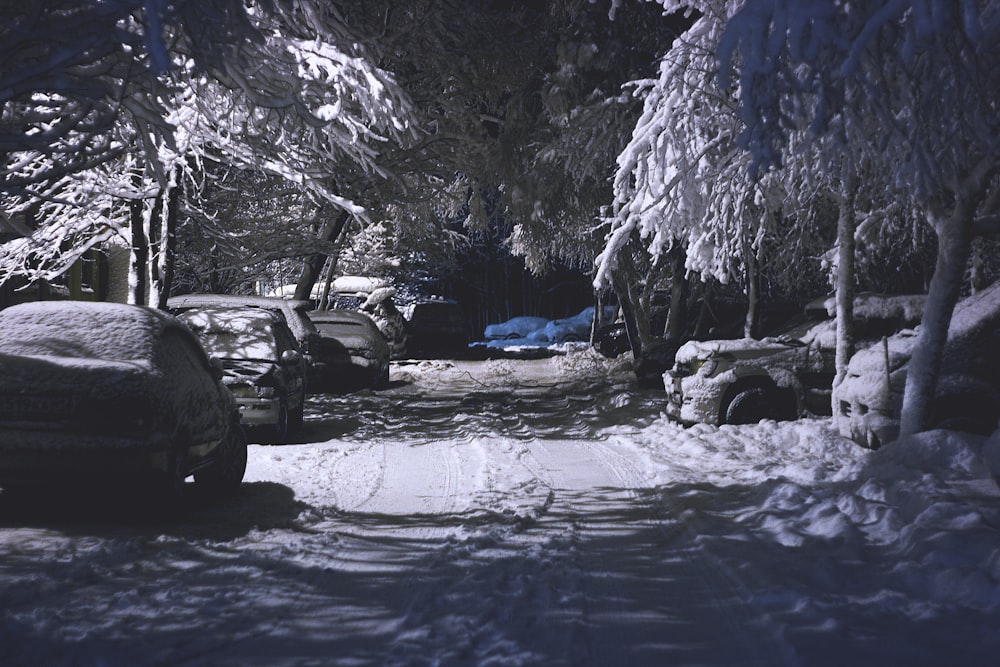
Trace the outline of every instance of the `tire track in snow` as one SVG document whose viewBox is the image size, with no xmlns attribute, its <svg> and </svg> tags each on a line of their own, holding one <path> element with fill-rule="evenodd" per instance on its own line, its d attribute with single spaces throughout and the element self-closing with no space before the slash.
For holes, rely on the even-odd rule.
<svg viewBox="0 0 1000 667">
<path fill-rule="evenodd" d="M 692 533 L 688 522 L 673 514 L 664 492 L 652 490 L 650 478 L 636 462 L 641 459 L 634 448 L 600 440 L 576 441 L 537 441 L 530 442 L 519 459 L 553 489 L 554 503 L 539 523 L 552 535 L 560 534 L 551 543 L 568 569 L 575 570 L 578 588 L 576 602 L 578 632 L 563 637 L 574 663 L 600 665 L 621 661 L 621 647 L 630 647 L 631 659 L 642 664 L 657 660 L 666 645 L 676 646 L 665 655 L 695 655 L 709 664 L 797 665 L 795 652 L 781 638 L 780 629 L 771 625 L 744 581 L 747 573 L 735 571 Z"/>
</svg>

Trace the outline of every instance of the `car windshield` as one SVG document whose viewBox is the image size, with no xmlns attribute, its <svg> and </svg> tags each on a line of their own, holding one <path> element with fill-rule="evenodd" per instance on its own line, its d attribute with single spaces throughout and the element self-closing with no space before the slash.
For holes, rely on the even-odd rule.
<svg viewBox="0 0 1000 667">
<path fill-rule="evenodd" d="M 256 360 L 276 361 L 278 357 L 273 334 L 268 330 L 254 330 L 237 332 L 221 329 L 212 329 L 199 332 L 202 343 L 209 355 L 223 359 Z"/>
<path fill-rule="evenodd" d="M 199 337 L 208 355 L 223 359 L 277 361 L 278 354 L 271 314 L 257 310 L 206 310 L 186 311 L 179 316 Z"/>
<path fill-rule="evenodd" d="M 321 333 L 328 336 L 335 336 L 349 330 L 363 331 L 364 327 L 362 323 L 356 322 L 339 321 L 341 322 L 317 322 L 316 326 Z"/>
</svg>

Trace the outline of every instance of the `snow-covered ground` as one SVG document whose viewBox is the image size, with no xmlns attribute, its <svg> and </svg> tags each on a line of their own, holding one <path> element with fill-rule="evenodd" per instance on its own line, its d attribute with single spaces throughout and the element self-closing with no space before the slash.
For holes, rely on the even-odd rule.
<svg viewBox="0 0 1000 667">
<path fill-rule="evenodd" d="M 989 440 L 936 431 L 870 453 L 837 436 L 826 419 L 735 427 L 679 427 L 661 415 L 662 393 L 631 388 L 624 364 L 581 350 L 545 359 L 399 363 L 387 391 L 311 398 L 299 444 L 251 447 L 246 483 L 238 497 L 209 506 L 196 503 L 180 520 L 141 521 L 132 512 L 71 498 L 28 509 L 0 498 L 0 665 L 994 665 L 1000 650 L 1000 493 L 991 470 L 1000 471 L 1000 433 Z"/>
</svg>

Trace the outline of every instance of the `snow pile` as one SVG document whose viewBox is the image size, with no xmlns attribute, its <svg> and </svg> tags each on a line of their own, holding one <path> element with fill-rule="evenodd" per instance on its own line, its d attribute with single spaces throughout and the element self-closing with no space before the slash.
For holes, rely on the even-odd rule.
<svg viewBox="0 0 1000 667">
<path fill-rule="evenodd" d="M 252 447 L 242 497 L 172 526 L 41 528 L 10 520 L 0 524 L 0 662 L 15 664 L 181 664 L 810 665 L 992 665 L 1000 648 L 1000 432 L 989 439 L 936 431 L 870 452 L 837 435 L 828 419 L 684 429 L 662 415 L 663 393 L 633 387 L 624 363 L 581 350 L 543 360 L 425 361 L 393 365 L 392 387 L 386 391 L 311 397 L 300 444 Z"/>
</svg>

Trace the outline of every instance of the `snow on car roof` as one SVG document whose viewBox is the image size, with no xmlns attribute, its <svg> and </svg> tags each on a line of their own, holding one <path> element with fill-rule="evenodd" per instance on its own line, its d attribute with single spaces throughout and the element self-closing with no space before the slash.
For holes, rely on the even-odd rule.
<svg viewBox="0 0 1000 667">
<path fill-rule="evenodd" d="M 854 318 L 859 319 L 875 319 L 912 321 L 919 320 L 923 311 L 926 295 L 922 294 L 892 295 L 865 292 L 854 296 Z M 832 319 L 836 314 L 836 298 L 834 294 L 811 302 L 806 308 L 807 312 L 825 311 L 826 315 Z"/>
<path fill-rule="evenodd" d="M 6 354 L 124 360 L 149 359 L 152 355 L 154 342 L 163 329 L 176 322 L 173 317 L 163 312 L 147 307 L 113 303 L 70 301 L 45 301 L 15 305 L 0 312 L 0 347 Z"/>
<path fill-rule="evenodd" d="M 372 292 L 376 289 L 390 287 L 389 282 L 381 278 L 364 276 L 342 276 L 333 280 L 331 284 L 331 288 L 334 292 L 343 293 L 363 293 L 367 294 Z"/>
<path fill-rule="evenodd" d="M 978 327 L 984 320 L 993 319 L 1000 314 L 1000 281 L 966 298 L 959 301 L 955 308 L 949 327 L 949 336 L 959 335 Z"/>
<path fill-rule="evenodd" d="M 263 296 L 247 295 L 199 294 L 187 294 L 168 298 L 168 307 L 175 308 L 219 306 L 231 307 L 238 306 L 248 306 L 281 309 L 288 307 L 299 310 L 308 310 L 313 306 L 308 300 L 297 300 Z"/>
<path fill-rule="evenodd" d="M 345 309 L 332 309 L 328 310 L 311 311 L 308 317 L 316 323 L 356 323 L 363 324 L 374 321 L 367 314 L 357 311 Z"/>
</svg>

